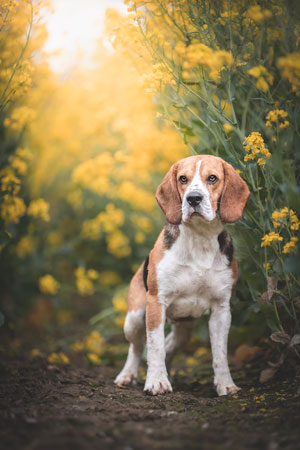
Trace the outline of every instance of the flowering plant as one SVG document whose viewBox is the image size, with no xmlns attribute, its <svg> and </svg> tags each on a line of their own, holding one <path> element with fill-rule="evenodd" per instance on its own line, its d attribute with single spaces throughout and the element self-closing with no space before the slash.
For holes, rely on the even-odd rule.
<svg viewBox="0 0 300 450">
<path fill-rule="evenodd" d="M 298 246 L 300 193 L 297 183 L 299 179 L 299 105 L 298 100 L 300 81 L 299 27 L 289 4 L 276 0 L 264 7 L 261 2 L 245 1 L 239 2 L 208 0 L 197 2 L 186 0 L 175 1 L 159 0 L 126 0 L 128 8 L 140 31 L 153 63 L 152 72 L 141 80 L 154 97 L 159 109 L 159 119 L 172 123 L 193 154 L 210 153 L 224 158 L 234 166 L 250 187 L 251 197 L 243 220 L 230 229 L 236 240 L 241 262 L 241 280 L 236 296 L 247 302 L 249 315 L 260 308 L 266 313 L 268 323 L 273 331 L 279 329 L 293 334 L 299 331 L 300 310 L 298 269 L 300 263 Z M 274 288 L 263 294 L 272 279 Z"/>
</svg>

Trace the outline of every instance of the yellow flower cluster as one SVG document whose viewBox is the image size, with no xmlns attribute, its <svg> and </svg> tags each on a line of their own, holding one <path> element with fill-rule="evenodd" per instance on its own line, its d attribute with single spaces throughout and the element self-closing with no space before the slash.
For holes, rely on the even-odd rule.
<svg viewBox="0 0 300 450">
<path fill-rule="evenodd" d="M 112 271 L 104 271 L 99 274 L 99 280 L 100 284 L 106 287 L 110 287 L 115 286 L 119 284 L 121 280 L 119 275 L 116 272 Z"/>
<path fill-rule="evenodd" d="M 288 117 L 288 113 L 285 111 L 281 109 L 277 109 L 269 111 L 266 117 L 266 126 L 268 127 L 272 127 L 272 125 L 278 123 L 279 121 L 279 127 L 280 129 L 284 129 L 288 127 L 290 123 L 289 122 L 289 121 L 285 119 Z"/>
<path fill-rule="evenodd" d="M 283 226 L 288 224 L 289 221 L 289 225 L 288 225 L 290 229 L 295 231 L 299 230 L 300 224 L 300 222 L 294 210 L 287 208 L 289 207 L 284 207 L 279 211 L 275 211 L 272 213 L 273 225 L 274 228 L 278 228 L 281 224 Z"/>
<path fill-rule="evenodd" d="M 290 253 L 290 251 L 296 247 L 297 243 L 300 240 L 296 237 L 291 237 L 290 241 L 285 244 L 283 248 L 283 253 L 285 254 Z"/>
<path fill-rule="evenodd" d="M 108 152 L 104 152 L 96 157 L 88 160 L 78 166 L 74 171 L 72 176 L 72 180 L 77 183 L 101 195 L 107 192 L 111 188 L 110 179 L 112 173 L 114 168 L 114 160 L 112 155 Z"/>
<path fill-rule="evenodd" d="M 258 156 L 257 162 L 260 166 L 264 166 L 266 162 L 264 158 L 269 158 L 271 157 L 271 153 L 269 151 L 265 146 L 264 140 L 259 132 L 253 132 L 247 137 L 246 137 L 243 143 L 244 149 L 248 154 L 244 157 L 244 161 L 255 160 Z"/>
<path fill-rule="evenodd" d="M 48 361 L 52 364 L 70 364 L 70 360 L 67 355 L 66 355 L 62 352 L 57 352 L 59 353 L 53 352 L 48 357 Z"/>
<path fill-rule="evenodd" d="M 127 311 L 127 303 L 125 297 L 123 296 L 117 295 L 119 296 L 114 297 L 112 301 L 113 303 L 114 310 L 119 313 L 126 313 Z"/>
<path fill-rule="evenodd" d="M 16 107 L 12 112 L 10 117 L 6 118 L 4 121 L 4 126 L 8 128 L 12 131 L 14 132 L 19 131 L 21 131 L 24 126 L 29 122 L 33 121 L 34 120 L 36 116 L 35 111 L 30 108 L 26 106 L 19 106 L 21 107 Z"/>
<path fill-rule="evenodd" d="M 98 272 L 93 269 L 87 270 L 87 271 L 82 267 L 78 267 L 75 271 L 76 286 L 79 293 L 84 296 L 88 295 L 92 295 L 94 292 L 94 286 L 93 281 L 97 279 L 98 279 L 99 275 Z"/>
<path fill-rule="evenodd" d="M 17 224 L 26 211 L 26 207 L 23 199 L 17 196 L 21 187 L 21 181 L 19 177 L 27 172 L 28 162 L 30 162 L 32 158 L 32 154 L 28 149 L 22 148 L 18 148 L 13 156 L 9 156 L 9 165 L 1 169 L 0 172 L 1 183 L 0 188 L 5 194 L 2 198 L 0 209 L 0 214 L 5 223 L 6 224 L 13 223 Z"/>
<path fill-rule="evenodd" d="M 57 316 L 56 314 L 57 320 L 60 324 L 66 324 L 71 322 L 73 318 L 73 312 L 70 310 L 59 310 L 61 311 L 57 311 Z"/>
<path fill-rule="evenodd" d="M 118 258 L 122 258 L 127 256 L 131 254 L 131 251 L 129 239 L 123 232 L 119 230 L 115 230 L 107 236 L 107 248 L 109 252 Z"/>
<path fill-rule="evenodd" d="M 105 341 L 101 334 L 97 331 L 93 331 L 84 339 L 83 344 L 84 344 L 84 348 L 90 352 L 96 354 L 101 354 L 103 351 L 105 347 Z"/>
<path fill-rule="evenodd" d="M 160 63 L 153 65 L 150 72 L 147 74 L 143 74 L 139 79 L 139 84 L 145 87 L 145 92 L 151 94 L 155 93 L 160 90 L 163 86 L 167 84 L 172 85 L 176 85 L 176 82 L 173 77 L 170 70 L 169 71 L 167 67 Z"/>
<path fill-rule="evenodd" d="M 232 130 L 232 126 L 228 123 L 224 123 L 223 126 L 223 128 L 226 134 L 229 134 Z"/>
<path fill-rule="evenodd" d="M 126 180 L 121 183 L 120 188 L 119 195 L 122 200 L 126 201 L 130 204 L 135 206 L 139 210 L 147 212 L 152 211 L 155 205 L 155 200 L 152 192 L 148 192 L 142 189 L 138 189 L 136 185 L 132 182 Z"/>
<path fill-rule="evenodd" d="M 5 167 L 0 170 L 1 184 L 1 191 L 10 193 L 16 195 L 20 191 L 20 187 L 21 181 L 18 176 L 26 174 L 28 166 L 28 162 L 30 162 L 32 158 L 32 154 L 28 149 L 20 148 L 16 150 L 14 155 L 9 157 L 9 165 Z"/>
<path fill-rule="evenodd" d="M 132 214 L 131 219 L 132 222 L 140 229 L 144 232 L 147 233 L 151 233 L 153 230 L 153 225 L 151 221 L 148 217 L 137 215 L 139 214 Z"/>
<path fill-rule="evenodd" d="M 275 232 L 271 232 L 267 234 L 262 238 L 261 247 L 270 246 L 272 242 L 281 241 L 283 240 L 283 237 L 279 235 L 280 234 Z"/>
<path fill-rule="evenodd" d="M 15 224 L 19 222 L 20 218 L 24 215 L 26 211 L 26 207 L 24 202 L 22 198 L 16 196 L 12 196 L 8 194 L 5 194 L 2 199 L 2 202 L 0 206 L 0 214 L 6 225 L 7 224 L 11 223 Z"/>
<path fill-rule="evenodd" d="M 28 207 L 27 212 L 29 215 L 35 218 L 39 218 L 47 222 L 50 220 L 49 211 L 49 205 L 44 199 L 40 198 L 41 199 L 33 200 L 31 201 Z"/>
<path fill-rule="evenodd" d="M 106 206 L 105 210 L 100 213 L 93 219 L 84 221 L 82 229 L 82 236 L 90 240 L 98 240 L 100 236 L 102 231 L 109 233 L 114 232 L 119 226 L 123 225 L 124 221 L 124 212 L 120 209 L 116 208 L 111 202 Z"/>
<path fill-rule="evenodd" d="M 34 244 L 35 242 L 33 237 L 31 236 L 25 236 L 21 238 L 16 247 L 16 254 L 21 258 L 23 258 L 32 252 L 34 248 Z"/>
<path fill-rule="evenodd" d="M 86 352 L 86 356 L 89 362 L 95 365 L 99 365 L 101 363 L 101 359 L 100 355 L 101 355 L 105 352 L 107 347 L 104 339 L 101 334 L 97 331 L 93 331 L 81 341 L 75 341 L 72 345 L 72 350 L 76 352 L 82 352 L 82 351 Z"/>
<path fill-rule="evenodd" d="M 286 206 L 280 210 L 277 210 L 272 213 L 273 226 L 275 229 L 281 227 L 283 228 L 286 227 L 293 231 L 298 231 L 300 227 L 300 222 L 294 210 L 290 209 Z M 283 237 L 279 233 L 271 232 L 263 237 L 262 240 L 261 247 L 270 246 L 273 241 L 282 241 Z M 298 241 L 298 237 L 291 236 L 289 241 L 284 244 L 282 252 L 285 254 L 290 253 L 291 250 L 295 249 Z"/>
<path fill-rule="evenodd" d="M 120 294 L 118 294 L 112 299 L 114 310 L 117 314 L 117 318 L 116 316 L 115 321 L 116 325 L 120 328 L 123 328 L 127 311 L 127 302 L 125 296 Z"/>
<path fill-rule="evenodd" d="M 182 74 L 184 79 L 188 79 L 190 76 L 189 70 L 193 69 L 199 65 L 206 67 L 208 71 L 210 78 L 217 83 L 220 81 L 221 75 L 221 71 L 227 67 L 231 67 L 233 65 L 234 61 L 232 54 L 230 52 L 223 50 L 214 50 L 204 44 L 194 40 L 187 48 L 185 58 L 183 65 L 184 70 Z"/>
<path fill-rule="evenodd" d="M 257 89 L 262 91 L 264 92 L 268 91 L 270 85 L 274 84 L 273 83 L 273 75 L 269 73 L 269 72 L 264 66 L 260 65 L 259 66 L 255 66 L 248 70 L 247 73 L 257 79 L 256 84 L 255 84 Z"/>
<path fill-rule="evenodd" d="M 27 167 L 28 167 L 25 161 L 15 155 L 14 156 L 10 156 L 9 159 L 10 166 L 14 171 L 20 175 L 25 175 L 27 171 Z"/>
<path fill-rule="evenodd" d="M 292 90 L 299 94 L 300 82 L 300 52 L 296 52 L 290 54 L 285 57 L 278 58 L 277 65 L 281 71 L 282 77 L 288 79 L 292 87 Z"/>
<path fill-rule="evenodd" d="M 47 274 L 42 277 L 39 278 L 39 288 L 42 293 L 54 295 L 58 292 L 60 287 L 60 283 L 51 275 Z"/>
<path fill-rule="evenodd" d="M 106 232 L 106 239 L 108 251 L 117 257 L 120 258 L 130 255 L 131 251 L 129 244 L 129 240 L 119 228 L 124 222 L 124 214 L 122 210 L 117 208 L 112 204 L 108 204 L 103 212 L 99 213 L 95 219 L 89 220 L 83 222 L 82 235 L 84 237 L 91 240 L 95 240 L 99 239 L 102 231 Z"/>
<path fill-rule="evenodd" d="M 15 172 L 11 170 L 12 168 L 8 166 L 0 170 L 1 184 L 1 191 L 4 192 L 8 192 L 14 195 L 15 195 L 20 191 L 20 187 L 21 181 L 14 173 Z"/>
<path fill-rule="evenodd" d="M 100 356 L 94 353 L 87 353 L 87 358 L 91 364 L 92 363 L 93 365 L 97 365 L 101 364 L 101 360 Z"/>
<path fill-rule="evenodd" d="M 244 16 L 245 17 L 252 20 L 257 23 L 259 23 L 268 18 L 272 17 L 272 13 L 271 11 L 267 9 L 263 10 L 260 5 L 253 5 L 243 14 Z"/>
</svg>

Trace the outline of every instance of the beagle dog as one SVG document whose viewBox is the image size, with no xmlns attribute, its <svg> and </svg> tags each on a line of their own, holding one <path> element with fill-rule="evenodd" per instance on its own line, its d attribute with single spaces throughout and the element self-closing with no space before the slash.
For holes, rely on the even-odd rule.
<svg viewBox="0 0 300 450">
<path fill-rule="evenodd" d="M 128 302 L 128 310 L 124 327 L 125 336 L 130 343 L 128 355 L 124 368 L 116 378 L 115 383 L 119 386 L 128 385 L 136 381 L 140 359 L 143 351 L 145 334 L 147 342 L 147 375 L 144 390 L 148 393 L 154 395 L 172 392 L 167 370 L 175 353 L 185 345 L 191 334 L 194 321 L 202 315 L 206 310 L 210 309 L 209 330 L 213 360 L 214 382 L 218 395 L 233 394 L 239 390 L 232 380 L 227 359 L 227 341 L 231 321 L 230 298 L 238 277 L 238 263 L 233 257 L 233 248 L 231 236 L 223 228 L 224 224 L 237 222 L 241 218 L 250 194 L 248 187 L 231 165 L 219 157 L 208 155 L 198 155 L 181 159 L 172 166 L 157 189 L 156 199 L 166 217 L 166 222 L 148 258 L 143 263 L 134 276 L 129 287 Z M 164 327 L 166 319 L 172 323 L 172 330 L 165 340 Z"/>
</svg>

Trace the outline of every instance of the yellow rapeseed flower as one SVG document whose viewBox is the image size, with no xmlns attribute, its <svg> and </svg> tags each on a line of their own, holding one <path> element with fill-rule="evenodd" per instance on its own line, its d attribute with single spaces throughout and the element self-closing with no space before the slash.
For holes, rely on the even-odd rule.
<svg viewBox="0 0 300 450">
<path fill-rule="evenodd" d="M 250 19 L 257 23 L 259 23 L 268 18 L 272 17 L 272 13 L 271 11 L 267 9 L 263 10 L 260 5 L 254 5 L 250 7 L 249 7 L 247 11 L 243 14 L 246 18 Z"/>
<path fill-rule="evenodd" d="M 292 90 L 299 94 L 300 82 L 300 53 L 295 52 L 283 57 L 279 58 L 277 62 L 277 66 L 281 71 L 282 77 L 288 79 L 292 87 Z"/>
<path fill-rule="evenodd" d="M 87 353 L 87 357 L 89 361 L 90 362 L 95 365 L 97 365 L 101 364 L 101 360 L 98 354 L 94 353 Z"/>
<path fill-rule="evenodd" d="M 289 121 L 285 119 L 288 117 L 288 113 L 285 111 L 281 109 L 277 109 L 269 111 L 266 117 L 266 126 L 268 127 L 272 127 L 272 125 L 278 123 L 280 129 L 284 129 L 288 127 L 289 125 Z"/>
<path fill-rule="evenodd" d="M 101 334 L 97 331 L 92 331 L 84 340 L 84 345 L 85 349 L 92 353 L 96 354 L 100 354 L 104 352 L 105 346 L 105 341 Z"/>
<path fill-rule="evenodd" d="M 119 313 L 126 313 L 127 311 L 127 302 L 125 298 L 126 297 L 120 296 L 116 296 L 118 297 L 114 297 L 112 301 L 113 302 L 114 310 Z"/>
<path fill-rule="evenodd" d="M 42 293 L 55 295 L 59 291 L 60 285 L 60 283 L 52 276 L 53 275 L 47 274 L 42 277 L 39 278 L 39 288 Z"/>
<path fill-rule="evenodd" d="M 296 247 L 297 243 L 300 240 L 296 237 L 291 237 L 291 240 L 284 245 L 283 249 L 283 253 L 285 254 L 290 253 L 290 251 Z"/>
<path fill-rule="evenodd" d="M 225 133 L 229 134 L 232 130 L 232 126 L 228 123 L 224 123 L 223 126 L 223 130 L 224 128 Z"/>
<path fill-rule="evenodd" d="M 264 66 L 260 65 L 259 66 L 255 66 L 248 70 L 247 73 L 257 79 L 256 84 L 257 89 L 262 91 L 265 92 L 269 89 L 269 85 L 273 85 L 273 77 Z"/>
<path fill-rule="evenodd" d="M 115 286 L 119 284 L 121 280 L 120 276 L 116 272 L 112 271 L 102 271 L 99 276 L 99 280 L 100 284 L 104 286 L 109 287 Z"/>
<path fill-rule="evenodd" d="M 123 328 L 124 326 L 125 320 L 125 316 L 120 316 L 122 317 L 116 317 L 115 320 L 116 325 L 120 328 Z"/>
<path fill-rule="evenodd" d="M 80 267 L 75 270 L 76 284 L 77 289 L 80 294 L 84 296 L 87 295 L 92 295 L 94 292 L 94 288 L 93 283 L 89 277 L 84 269 L 85 268 Z"/>
<path fill-rule="evenodd" d="M 294 210 L 290 209 L 286 206 L 279 211 L 277 210 L 272 213 L 273 227 L 277 228 L 282 225 L 283 226 L 289 223 L 289 228 L 292 230 L 296 231 L 298 230 L 300 226 L 300 222 Z"/>
<path fill-rule="evenodd" d="M 270 246 L 272 242 L 281 241 L 283 240 L 283 237 L 278 234 L 280 233 L 271 232 L 267 234 L 262 238 L 261 247 Z"/>
<path fill-rule="evenodd" d="M 6 224 L 17 224 L 22 216 L 26 213 L 26 207 L 24 202 L 22 198 L 16 196 L 8 195 L 10 194 L 5 194 L 2 199 L 2 202 L 0 210 L 0 215 L 3 220 Z"/>
<path fill-rule="evenodd" d="M 21 258 L 23 258 L 32 252 L 34 248 L 34 238 L 31 236 L 25 236 L 21 238 L 16 247 L 16 254 Z"/>
<path fill-rule="evenodd" d="M 244 149 L 247 153 L 245 157 L 244 156 L 244 161 L 254 160 L 258 157 L 257 163 L 261 166 L 265 165 L 265 160 L 261 156 L 267 159 L 271 157 L 271 153 L 269 151 L 265 146 L 264 140 L 259 132 L 253 132 L 247 137 L 246 137 L 243 143 Z"/>
<path fill-rule="evenodd" d="M 48 361 L 52 364 L 69 364 L 70 362 L 70 361 L 67 355 L 66 355 L 62 352 L 57 353 L 53 352 L 48 357 Z"/>
<path fill-rule="evenodd" d="M 83 342 L 78 340 L 79 341 L 75 341 L 71 346 L 71 349 L 76 352 L 79 352 L 84 350 L 85 346 Z"/>
<path fill-rule="evenodd" d="M 291 229 L 296 231 L 299 230 L 300 224 L 300 222 L 295 212 L 296 211 L 290 210 L 289 212 L 291 225 L 290 226 Z"/>
<path fill-rule="evenodd" d="M 45 221 L 49 221 L 50 220 L 49 211 L 49 204 L 43 199 L 41 198 L 36 200 L 32 200 L 29 205 L 27 211 L 27 213 L 35 218 L 39 218 Z"/>
</svg>

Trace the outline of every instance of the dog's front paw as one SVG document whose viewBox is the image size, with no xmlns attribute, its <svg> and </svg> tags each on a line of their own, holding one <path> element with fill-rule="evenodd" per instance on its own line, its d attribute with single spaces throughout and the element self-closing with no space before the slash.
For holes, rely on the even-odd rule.
<svg viewBox="0 0 300 450">
<path fill-rule="evenodd" d="M 124 371 L 121 371 L 114 381 L 114 382 L 117 386 L 122 387 L 127 386 L 132 384 L 136 384 L 137 375 L 133 373 Z"/>
<path fill-rule="evenodd" d="M 172 387 L 168 379 L 167 375 L 163 374 L 162 374 L 155 376 L 156 375 L 147 376 L 146 382 L 145 385 L 144 390 L 147 394 L 156 395 L 168 393 L 173 391 Z"/>
<path fill-rule="evenodd" d="M 237 392 L 241 390 L 241 388 L 240 388 L 234 384 L 217 383 L 215 386 L 217 392 L 219 396 L 230 395 L 236 394 Z"/>
</svg>

